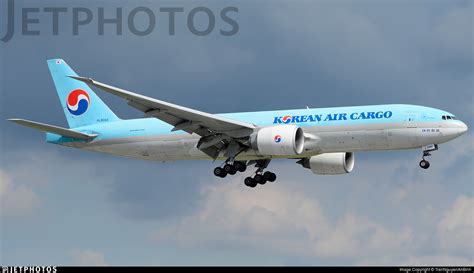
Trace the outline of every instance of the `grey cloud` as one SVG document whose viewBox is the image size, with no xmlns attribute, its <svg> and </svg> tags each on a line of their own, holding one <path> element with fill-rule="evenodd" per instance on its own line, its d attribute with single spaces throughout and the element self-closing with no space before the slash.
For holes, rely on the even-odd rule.
<svg viewBox="0 0 474 273">
<path fill-rule="evenodd" d="M 463 195 L 456 199 L 456 200 L 452 206 L 444 214 L 442 219 L 438 225 L 438 234 L 441 246 L 449 253 L 460 254 L 462 255 L 468 253 L 467 258 L 473 258 L 474 248 L 474 240 L 473 236 L 474 232 L 474 218 L 472 214 L 474 210 L 474 199 Z"/>
<path fill-rule="evenodd" d="M 67 154 L 36 149 L 31 151 L 20 150 L 15 153 L 9 153 L 10 162 L 5 162 L 2 174 L 5 178 L 2 182 L 2 187 L 11 200 L 19 197 L 15 192 L 28 190 L 31 194 L 32 202 L 37 199 L 34 190 L 45 186 L 52 187 L 57 183 L 65 183 L 73 185 L 79 183 L 99 183 L 105 189 L 114 211 L 127 218 L 143 220 L 163 219 L 169 217 L 175 217 L 193 210 L 196 202 L 200 198 L 198 188 L 201 183 L 207 182 L 211 167 L 209 163 L 191 165 L 171 163 L 161 164 L 160 163 L 117 158 L 106 155 L 95 154 L 98 159 L 90 160 L 95 156 L 85 151 L 76 151 L 81 157 L 73 157 L 74 152 Z M 64 149 L 50 145 L 48 149 Z M 27 188 L 22 187 L 18 188 L 15 184 L 25 185 Z M 9 183 L 10 179 L 16 184 Z M 42 154 L 41 158 L 36 155 Z M 66 194 L 73 194 L 73 191 Z M 24 204 L 28 204 L 27 199 Z M 183 172 L 184 167 L 187 171 Z"/>
<path fill-rule="evenodd" d="M 265 190 L 249 192 L 233 185 L 208 186 L 208 193 L 199 211 L 164 229 L 157 232 L 153 237 L 159 243 L 171 241 L 186 249 L 205 246 L 218 249 L 254 249 L 288 257 L 310 257 L 318 259 L 321 264 L 331 264 L 331 258 L 338 258 L 338 262 L 345 259 L 347 264 L 361 263 L 368 264 L 376 264 L 381 261 L 390 264 L 418 263 L 413 257 L 424 256 L 419 250 L 419 235 L 411 227 L 416 221 L 400 230 L 392 225 L 388 228 L 362 215 L 345 214 L 334 222 L 329 221 L 318 200 L 298 191 L 294 191 L 286 186 L 267 187 Z M 460 256 L 452 256 L 454 261 L 469 261 L 469 250 Z M 236 259 L 235 262 L 246 264 L 245 260 Z M 378 208 L 384 207 L 383 202 Z M 214 264 L 209 259 L 208 263 Z"/>
<path fill-rule="evenodd" d="M 162 164 L 151 162 L 142 162 L 132 163 L 125 161 L 112 163 L 109 168 L 119 169 L 124 168 L 120 171 L 116 171 L 114 177 L 114 181 L 110 188 L 109 197 L 113 205 L 120 214 L 128 218 L 140 220 L 159 220 L 171 217 L 177 217 L 194 211 L 197 202 L 200 198 L 198 187 L 203 183 L 209 182 L 210 172 L 211 168 L 210 164 L 192 164 L 169 163 Z"/>
<path fill-rule="evenodd" d="M 32 187 L 28 185 L 23 184 L 12 180 L 12 175 L 4 170 L 0 169 L 0 199 L 1 207 L 0 214 L 4 217 L 21 217 L 31 215 L 38 207 L 41 203 L 38 195 L 34 192 Z"/>
</svg>

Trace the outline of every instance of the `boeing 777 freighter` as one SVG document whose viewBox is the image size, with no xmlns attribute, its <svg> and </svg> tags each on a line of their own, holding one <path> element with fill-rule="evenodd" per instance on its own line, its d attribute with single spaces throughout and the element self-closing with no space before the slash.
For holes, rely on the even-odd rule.
<svg viewBox="0 0 474 273">
<path fill-rule="evenodd" d="M 80 77 L 61 59 L 48 60 L 48 65 L 70 129 L 21 119 L 9 119 L 19 124 L 46 132 L 46 142 L 127 157 L 159 161 L 201 159 L 224 160 L 223 164 L 213 170 L 218 178 L 246 171 L 248 166 L 255 166 L 255 171 L 243 181 L 249 187 L 276 181 L 276 174 L 265 170 L 273 158 L 288 158 L 317 174 L 330 175 L 351 173 L 354 166 L 354 152 L 361 151 L 422 148 L 422 158 L 418 166 L 426 170 L 431 165 L 425 158 L 438 149 L 438 145 L 458 137 L 467 131 L 468 127 L 451 113 L 433 108 L 411 105 L 382 105 L 255 112 L 218 114 L 210 114 L 148 97 L 108 85 L 87 77 Z M 95 87 L 126 100 L 129 105 L 145 113 L 145 118 L 124 120 L 117 117 L 101 99 L 88 86 Z"/>
</svg>

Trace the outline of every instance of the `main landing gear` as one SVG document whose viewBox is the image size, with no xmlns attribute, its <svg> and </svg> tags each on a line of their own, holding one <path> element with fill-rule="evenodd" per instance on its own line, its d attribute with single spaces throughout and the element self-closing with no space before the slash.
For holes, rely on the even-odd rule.
<svg viewBox="0 0 474 273">
<path fill-rule="evenodd" d="M 424 169 L 428 169 L 430 166 L 430 165 L 429 161 L 425 160 L 425 157 L 431 156 L 431 152 L 438 150 L 438 145 L 436 144 L 432 144 L 423 147 L 423 154 L 422 159 L 419 163 L 419 166 Z"/>
<path fill-rule="evenodd" d="M 269 162 L 270 164 L 270 160 L 257 160 L 255 165 L 257 169 L 254 173 L 254 177 L 250 176 L 245 178 L 244 180 L 244 184 L 249 187 L 253 188 L 257 186 L 259 184 L 263 185 L 267 182 L 273 182 L 277 179 L 276 174 L 268 171 L 264 171 L 266 167 L 267 169 Z"/>
<path fill-rule="evenodd" d="M 276 174 L 273 173 L 268 171 L 265 172 L 261 171 L 257 171 L 254 177 L 249 176 L 244 179 L 244 184 L 249 187 L 253 188 L 257 186 L 259 184 L 263 185 L 267 182 L 274 182 L 276 179 Z"/>
<path fill-rule="evenodd" d="M 277 177 L 273 172 L 266 171 L 264 172 L 265 168 L 269 165 L 270 160 L 257 160 L 255 164 L 257 168 L 253 175 L 245 178 L 244 180 L 244 184 L 249 187 L 254 188 L 259 184 L 263 185 L 267 182 L 274 182 Z M 245 172 L 247 168 L 246 162 L 239 161 L 235 161 L 229 158 L 223 165 L 214 169 L 214 175 L 223 178 L 229 175 L 233 175 L 239 172 Z"/>
<path fill-rule="evenodd" d="M 239 161 L 227 160 L 224 164 L 224 165 L 220 167 L 216 167 L 214 170 L 214 175 L 223 178 L 227 176 L 229 173 L 229 175 L 233 175 L 237 173 L 238 172 L 245 172 L 247 168 L 246 164 L 243 162 Z"/>
</svg>

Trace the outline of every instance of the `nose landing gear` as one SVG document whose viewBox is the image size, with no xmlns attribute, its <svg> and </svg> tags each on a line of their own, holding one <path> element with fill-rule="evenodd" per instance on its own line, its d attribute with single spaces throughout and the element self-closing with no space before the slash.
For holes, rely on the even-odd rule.
<svg viewBox="0 0 474 273">
<path fill-rule="evenodd" d="M 425 157 L 431 156 L 431 152 L 438 150 L 438 145 L 436 144 L 432 144 L 423 147 L 423 154 L 422 159 L 419 163 L 419 166 L 424 169 L 428 169 L 430 166 L 430 165 L 429 161 L 425 160 Z"/>
</svg>

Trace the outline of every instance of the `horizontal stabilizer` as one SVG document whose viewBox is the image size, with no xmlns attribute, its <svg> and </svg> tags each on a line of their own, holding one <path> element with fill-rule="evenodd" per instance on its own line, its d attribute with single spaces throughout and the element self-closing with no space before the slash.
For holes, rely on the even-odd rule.
<svg viewBox="0 0 474 273">
<path fill-rule="evenodd" d="M 37 122 L 29 121 L 30 120 L 19 119 L 13 118 L 15 119 L 8 119 L 8 120 L 24 126 L 28 127 L 45 132 L 48 132 L 60 135 L 67 137 L 79 139 L 84 140 L 91 140 L 98 136 L 95 134 L 87 134 L 60 127 L 55 126 Z"/>
</svg>

